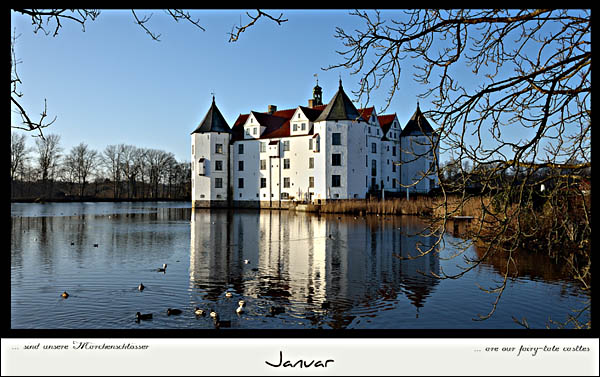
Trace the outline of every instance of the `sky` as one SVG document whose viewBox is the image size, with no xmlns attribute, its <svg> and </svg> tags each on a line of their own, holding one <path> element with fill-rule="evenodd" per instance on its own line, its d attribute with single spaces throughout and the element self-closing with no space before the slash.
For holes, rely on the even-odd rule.
<svg viewBox="0 0 600 390">
<path fill-rule="evenodd" d="M 86 23 L 84 32 L 77 22 L 63 21 L 57 36 L 35 33 L 29 17 L 11 11 L 11 32 L 18 35 L 15 48 L 23 97 L 20 102 L 34 119 L 41 113 L 46 99 L 49 118 L 58 118 L 44 133 L 59 133 L 64 154 L 82 142 L 101 153 L 108 145 L 125 144 L 171 152 L 179 162 L 191 161 L 190 134 L 204 118 L 214 94 L 217 105 L 231 127 L 239 114 L 266 110 L 270 103 L 284 110 L 308 104 L 316 79 L 323 90 L 323 101 L 327 104 L 337 90 L 340 78 L 347 94 L 353 99 L 362 76 L 347 68 L 322 69 L 345 61 L 338 52 L 346 49 L 342 41 L 335 37 L 336 26 L 348 32 L 365 28 L 363 21 L 346 10 L 338 9 L 300 10 L 270 10 L 266 11 L 275 17 L 282 13 L 286 22 L 279 25 L 264 17 L 243 33 L 237 42 L 227 42 L 233 25 L 249 22 L 245 10 L 191 10 L 191 16 L 198 19 L 204 31 L 186 22 L 176 22 L 162 10 L 136 11 L 140 18 L 152 15 L 146 27 L 160 36 L 159 42 L 153 40 L 137 25 L 130 10 L 103 10 L 97 19 Z M 407 59 L 400 74 L 400 88 L 388 108 L 382 112 L 389 86 L 384 84 L 371 95 L 368 106 L 374 105 L 378 114 L 396 113 L 403 127 L 414 113 L 418 99 L 422 112 L 434 108 L 430 101 L 418 97 L 427 87 L 414 80 L 414 64 Z M 473 88 L 477 83 L 468 67 L 457 67 L 455 77 Z M 402 18 L 402 10 L 383 10 L 382 17 L 388 20 Z M 517 141 L 525 136 L 522 129 L 518 129 L 511 134 Z M 19 115 L 12 114 L 12 124 L 20 124 Z M 34 146 L 34 137 L 29 137 L 27 145 Z M 503 137 L 510 137 L 511 132 L 505 130 Z M 449 157 L 441 155 L 442 163 Z M 48 29 L 54 31 L 54 23 Z"/>
<path fill-rule="evenodd" d="M 328 102 L 337 90 L 340 77 L 347 93 L 354 99 L 350 91 L 357 88 L 361 75 L 351 75 L 350 69 L 321 70 L 344 60 L 336 51 L 345 49 L 342 42 L 334 37 L 336 25 L 350 31 L 363 25 L 346 10 L 268 10 L 271 15 L 278 16 L 281 12 L 288 21 L 280 25 L 264 18 L 243 33 L 237 42 L 228 43 L 228 34 L 241 18 L 244 25 L 249 20 L 244 10 L 206 10 L 190 11 L 205 31 L 188 23 L 176 22 L 162 10 L 136 11 L 139 16 L 153 14 L 147 25 L 152 32 L 160 35 L 160 42 L 154 41 L 137 25 L 129 10 L 103 10 L 97 19 L 86 23 L 84 32 L 78 23 L 63 21 L 57 36 L 34 33 L 30 18 L 11 12 L 11 29 L 19 36 L 15 47 L 24 108 L 35 118 L 41 113 L 46 98 L 49 118 L 57 117 L 56 122 L 44 132 L 60 134 L 64 154 L 81 142 L 100 152 L 107 146 L 121 143 L 164 150 L 173 153 L 178 161 L 190 161 L 190 134 L 202 120 L 209 108 L 214 93 L 217 105 L 231 126 L 241 112 L 266 111 L 269 104 L 285 109 L 306 106 L 316 82 L 314 74 L 318 74 L 318 83 L 323 89 L 323 101 Z M 418 84 L 411 79 L 411 72 L 403 72 L 402 86 L 411 93 L 399 93 L 385 113 L 396 113 L 403 126 L 416 109 Z M 370 105 L 380 108 L 385 105 L 386 87 L 371 96 Z M 13 114 L 12 124 L 20 123 L 19 117 Z M 427 102 L 420 101 L 421 109 L 426 108 Z M 27 145 L 35 145 L 32 136 Z"/>
</svg>

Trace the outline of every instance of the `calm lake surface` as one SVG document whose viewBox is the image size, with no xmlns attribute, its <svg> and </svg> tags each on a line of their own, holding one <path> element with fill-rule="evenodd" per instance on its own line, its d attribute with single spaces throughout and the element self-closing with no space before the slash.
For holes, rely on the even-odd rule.
<svg viewBox="0 0 600 390">
<path fill-rule="evenodd" d="M 565 321 L 572 310 L 583 307 L 587 297 L 579 295 L 577 287 L 564 277 L 560 267 L 539 256 L 521 256 L 517 277 L 509 282 L 495 314 L 486 321 L 473 321 L 478 315 L 490 312 L 495 296 L 479 290 L 495 286 L 501 280 L 505 262 L 501 259 L 482 266 L 457 280 L 440 280 L 427 276 L 432 272 L 453 274 L 466 265 L 462 257 L 448 260 L 461 240 L 448 234 L 444 238 L 445 248 L 438 254 L 429 254 L 415 260 L 400 260 L 395 255 L 417 255 L 416 244 L 431 245 L 434 239 L 416 236 L 426 225 L 416 217 L 361 217 L 311 214 L 274 210 L 191 210 L 189 202 L 85 203 L 11 204 L 11 328 L 16 329 L 211 329 L 215 326 L 209 315 L 196 317 L 194 307 L 217 311 L 232 329 L 508 329 L 521 328 L 512 318 L 526 318 L 531 328 L 544 328 L 552 321 Z M 152 320 L 135 322 L 135 312 L 153 313 Z M 246 302 L 245 312 L 239 316 L 235 311 L 241 298 Z M 167 307 L 183 310 L 181 315 L 167 316 Z M 270 314 L 270 306 L 283 307 L 283 313 Z M 166 272 L 156 272 L 163 263 L 168 264 Z M 60 296 L 64 290 L 71 294 L 66 300 Z M 472 247 L 466 253 L 471 256 L 478 256 Z M 147 287 L 142 291 L 137 290 L 141 282 Z"/>
</svg>

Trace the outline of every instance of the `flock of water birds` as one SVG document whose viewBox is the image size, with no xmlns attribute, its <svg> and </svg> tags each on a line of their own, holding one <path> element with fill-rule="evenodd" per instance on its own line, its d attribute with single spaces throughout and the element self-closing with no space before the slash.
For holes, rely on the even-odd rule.
<svg viewBox="0 0 600 390">
<path fill-rule="evenodd" d="M 225 327 L 231 327 L 231 320 L 222 320 L 217 312 L 210 308 L 209 315 L 213 320 L 216 328 Z M 150 313 L 145 313 L 137 312 L 135 316 L 135 321 L 139 323 L 141 321 L 152 320 L 154 314 Z M 234 310 L 239 316 L 245 312 L 246 303 L 243 299 L 238 301 L 238 307 Z M 269 311 L 271 315 L 279 314 L 285 312 L 284 308 L 280 306 L 270 306 Z M 206 316 L 207 310 L 201 308 L 196 306 L 193 313 L 198 317 Z M 168 308 L 166 312 L 167 316 L 175 315 L 179 315 L 183 313 L 182 310 L 174 308 Z M 166 273 L 167 264 L 164 264 L 154 271 Z M 225 298 L 232 298 L 234 294 L 228 290 L 225 294 Z M 70 296 L 65 290 L 61 295 L 62 299 L 66 299 Z M 142 291 L 146 288 L 141 282 L 138 287 L 138 291 Z M 245 259 L 243 264 L 248 264 L 251 262 L 247 259 Z M 98 244 L 94 244 L 94 247 L 98 247 Z"/>
</svg>

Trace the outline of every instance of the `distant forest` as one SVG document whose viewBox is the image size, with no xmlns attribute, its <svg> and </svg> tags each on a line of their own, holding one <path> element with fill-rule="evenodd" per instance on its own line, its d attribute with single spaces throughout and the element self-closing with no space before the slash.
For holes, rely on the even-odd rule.
<svg viewBox="0 0 600 390">
<path fill-rule="evenodd" d="M 108 146 L 100 152 L 92 149 L 84 143 L 80 143 L 65 154 L 60 144 L 60 136 L 54 133 L 35 138 L 35 146 L 27 148 L 26 143 L 27 135 L 13 132 L 11 136 L 11 201 L 32 201 L 105 200 L 191 200 L 191 167 L 189 162 L 178 162 L 172 153 L 161 150 L 145 148 L 122 144 Z"/>
</svg>

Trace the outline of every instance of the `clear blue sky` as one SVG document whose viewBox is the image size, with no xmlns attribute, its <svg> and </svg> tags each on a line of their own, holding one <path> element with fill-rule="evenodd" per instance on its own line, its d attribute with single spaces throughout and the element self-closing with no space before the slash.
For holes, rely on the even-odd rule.
<svg viewBox="0 0 600 390">
<path fill-rule="evenodd" d="M 154 33 L 161 34 L 159 42 L 154 41 L 136 24 L 130 10 L 103 10 L 97 20 L 86 23 L 85 31 L 75 22 L 64 21 L 57 37 L 34 34 L 30 18 L 19 14 L 11 13 L 11 35 L 14 28 L 19 36 L 16 45 L 16 56 L 21 62 L 18 66 L 25 109 L 35 117 L 43 110 L 43 99 L 47 99 L 49 117 L 57 116 L 57 121 L 44 132 L 61 134 L 61 145 L 66 153 L 81 141 L 100 152 L 108 145 L 122 143 L 172 152 L 178 161 L 190 161 L 190 134 L 201 121 L 209 107 L 214 91 L 217 104 L 231 126 L 239 114 L 266 110 L 269 103 L 283 109 L 306 105 L 311 96 L 317 72 L 325 103 L 330 100 L 337 89 L 340 75 L 347 93 L 356 88 L 360 75 L 351 76 L 348 69 L 337 69 L 326 72 L 320 69 L 343 61 L 336 51 L 343 50 L 342 42 L 334 37 L 335 27 L 339 26 L 350 31 L 363 25 L 345 10 L 282 10 L 287 22 L 280 26 L 264 18 L 241 35 L 239 42 L 228 43 L 228 34 L 241 17 L 244 25 L 248 20 L 243 10 L 210 10 L 190 11 L 193 17 L 198 18 L 205 31 L 183 22 L 177 23 L 161 10 L 137 11 L 138 16 L 154 14 L 147 25 Z M 399 93 L 385 113 L 395 112 L 404 126 L 416 108 L 417 93 L 422 87 L 412 80 L 412 69 L 404 69 L 402 75 L 403 92 Z M 386 90 L 385 86 L 371 98 L 370 104 L 380 109 L 384 104 Z M 278 10 L 268 10 L 271 15 L 280 15 Z M 427 102 L 420 101 L 422 109 L 427 109 Z M 12 122 L 19 123 L 18 118 L 13 114 Z"/>
<path fill-rule="evenodd" d="M 321 70 L 344 60 L 336 51 L 344 50 L 343 42 L 334 37 L 336 26 L 348 32 L 365 28 L 363 20 L 344 10 L 268 10 L 274 17 L 281 13 L 288 21 L 280 25 L 264 17 L 240 36 L 240 41 L 228 43 L 228 34 L 235 24 L 249 22 L 244 10 L 190 10 L 192 18 L 198 18 L 205 32 L 187 22 L 176 22 L 162 10 L 136 11 L 140 17 L 152 14 L 147 28 L 160 35 L 161 42 L 154 41 L 136 24 L 130 10 L 103 10 L 97 20 L 86 22 L 85 33 L 77 22 L 63 21 L 58 36 L 34 34 L 31 18 L 11 12 L 11 35 L 14 28 L 19 36 L 16 47 L 23 105 L 35 119 L 43 109 L 44 99 L 48 100 L 48 116 L 58 120 L 44 132 L 60 134 L 64 154 L 82 141 L 100 153 L 108 145 L 121 143 L 173 152 L 179 162 L 190 161 L 190 135 L 206 114 L 214 92 L 218 106 L 231 126 L 240 113 L 266 110 L 270 103 L 283 110 L 306 104 L 311 95 L 317 72 L 325 103 L 336 93 L 340 76 L 347 93 L 353 98 L 351 90 L 357 90 L 361 75 L 351 75 L 351 69 Z M 403 127 L 415 111 L 417 96 L 425 91 L 425 87 L 412 79 L 415 70 L 407 58 L 400 76 L 400 89 L 384 113 L 396 113 Z M 480 83 L 483 75 L 477 81 L 469 68 L 456 66 L 453 76 L 469 89 Z M 369 106 L 374 105 L 380 115 L 390 85 L 383 85 L 370 97 Z M 519 128 L 503 132 L 503 138 L 515 141 L 529 137 L 532 131 Z M 403 11 L 385 10 L 381 13 L 385 20 L 404 18 Z M 419 99 L 422 111 L 434 108 L 427 100 Z M 14 114 L 11 120 L 15 125 L 21 121 Z"/>
</svg>

